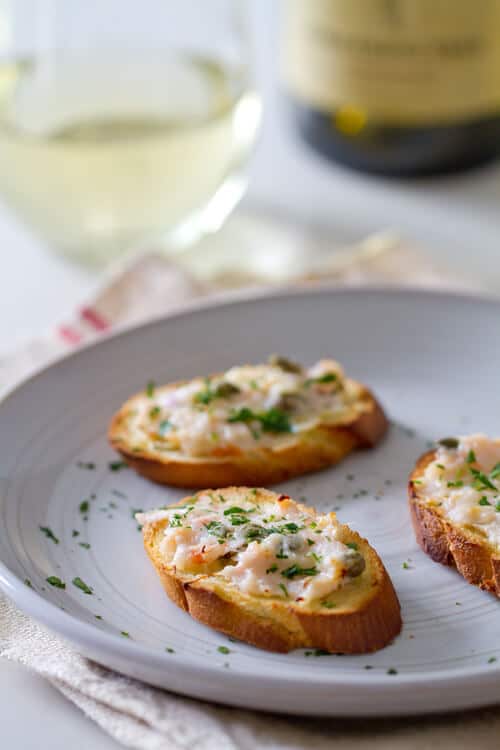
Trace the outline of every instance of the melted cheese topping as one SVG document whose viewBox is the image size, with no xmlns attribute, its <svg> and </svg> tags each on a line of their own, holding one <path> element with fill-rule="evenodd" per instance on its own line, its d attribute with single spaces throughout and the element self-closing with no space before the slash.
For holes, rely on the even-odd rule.
<svg viewBox="0 0 500 750">
<path fill-rule="evenodd" d="M 278 597 L 306 604 L 318 599 L 323 600 L 364 571 L 364 559 L 356 549 L 345 544 L 337 539 L 337 524 L 334 514 L 316 515 L 312 510 L 296 504 L 284 495 L 259 507 L 254 503 L 256 491 L 249 490 L 244 502 L 235 505 L 220 492 L 206 492 L 193 499 L 193 503 L 136 515 L 140 524 L 163 519 L 168 520 L 160 550 L 170 566 L 183 573 L 210 574 L 216 573 L 244 593 L 264 597 Z M 324 601 L 323 606 L 333 606 L 332 602 Z"/>
<path fill-rule="evenodd" d="M 481 434 L 458 438 L 456 447 L 448 447 L 440 445 L 434 461 L 427 466 L 423 475 L 416 483 L 415 487 L 419 498 L 426 500 L 428 504 L 439 508 L 442 514 L 454 523 L 468 526 L 495 546 L 500 548 L 500 440 L 493 440 Z"/>
<path fill-rule="evenodd" d="M 231 368 L 222 375 L 206 379 L 198 378 L 177 387 L 165 386 L 137 399 L 127 417 L 127 427 L 138 450 L 145 448 L 166 452 L 180 452 L 185 456 L 211 458 L 233 456 L 262 447 L 274 449 L 283 448 L 297 440 L 298 434 L 322 424 L 341 424 L 349 421 L 368 407 L 360 400 L 361 386 L 345 377 L 340 365 L 332 360 L 321 360 L 309 369 L 296 368 L 294 372 L 275 364 L 251 365 Z"/>
</svg>

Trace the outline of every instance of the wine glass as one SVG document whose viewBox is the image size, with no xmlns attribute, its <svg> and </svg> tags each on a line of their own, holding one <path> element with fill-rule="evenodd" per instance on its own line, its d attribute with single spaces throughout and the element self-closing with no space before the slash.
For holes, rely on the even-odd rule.
<svg viewBox="0 0 500 750">
<path fill-rule="evenodd" d="M 247 13 L 249 4 L 243 0 L 84 0 L 0 0 L 0 196 L 48 246 L 80 262 L 99 264 L 152 244 L 175 252 L 195 242 L 203 233 L 217 231 L 243 194 L 246 185 L 245 164 L 258 130 L 261 111 L 260 99 L 252 82 Z"/>
</svg>

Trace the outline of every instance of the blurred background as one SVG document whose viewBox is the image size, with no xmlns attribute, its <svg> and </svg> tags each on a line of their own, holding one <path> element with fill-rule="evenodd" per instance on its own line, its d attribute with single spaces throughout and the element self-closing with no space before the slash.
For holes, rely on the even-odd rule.
<svg viewBox="0 0 500 750">
<path fill-rule="evenodd" d="M 8 351 L 54 325 L 95 292 L 110 275 L 141 253 L 159 253 L 172 259 L 196 279 L 224 278 L 224 286 L 292 281 L 348 265 L 374 236 L 376 253 L 397 245 L 472 287 L 500 291 L 500 167 L 495 161 L 500 141 L 500 0 L 483 0 L 478 4 L 440 0 L 169 0 L 78 2 L 74 0 L 0 0 L 0 238 L 3 260 L 0 272 L 0 354 Z"/>
</svg>

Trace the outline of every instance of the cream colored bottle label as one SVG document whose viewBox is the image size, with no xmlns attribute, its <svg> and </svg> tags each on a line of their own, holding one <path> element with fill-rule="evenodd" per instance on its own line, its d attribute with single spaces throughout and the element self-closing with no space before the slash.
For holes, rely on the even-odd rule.
<svg viewBox="0 0 500 750">
<path fill-rule="evenodd" d="M 452 122 L 500 112 L 500 0 L 284 0 L 283 13 L 282 73 L 287 87 L 299 100 L 321 111 L 329 112 L 346 107 L 382 124 L 427 124 Z"/>
</svg>

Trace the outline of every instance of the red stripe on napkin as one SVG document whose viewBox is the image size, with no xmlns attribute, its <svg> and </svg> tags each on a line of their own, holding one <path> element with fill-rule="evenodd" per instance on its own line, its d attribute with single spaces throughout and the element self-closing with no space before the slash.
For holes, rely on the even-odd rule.
<svg viewBox="0 0 500 750">
<path fill-rule="evenodd" d="M 108 322 L 93 308 L 89 307 L 81 308 L 80 317 L 85 321 L 91 325 L 96 331 L 102 331 L 107 330 L 110 326 Z"/>
<path fill-rule="evenodd" d="M 60 337 L 67 343 L 73 345 L 79 344 L 82 340 L 82 336 L 76 331 L 68 326 L 62 325 L 58 327 L 57 331 Z"/>
</svg>

